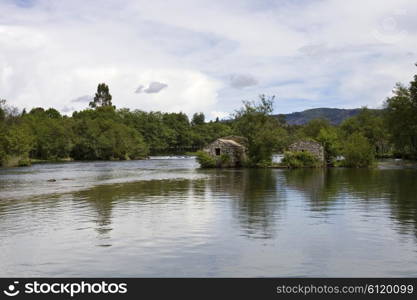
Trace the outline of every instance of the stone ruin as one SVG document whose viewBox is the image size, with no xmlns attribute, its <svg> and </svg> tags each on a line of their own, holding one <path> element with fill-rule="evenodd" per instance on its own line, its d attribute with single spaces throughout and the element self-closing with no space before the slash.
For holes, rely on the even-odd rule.
<svg viewBox="0 0 417 300">
<path fill-rule="evenodd" d="M 323 162 L 325 161 L 324 150 L 323 146 L 319 143 L 314 141 L 299 141 L 290 145 L 288 149 L 291 152 L 308 152 L 314 155 L 319 161 Z"/>
<path fill-rule="evenodd" d="M 203 150 L 215 159 L 217 167 L 239 167 L 243 165 L 247 159 L 246 151 L 246 147 L 240 143 L 235 140 L 242 139 L 246 139 L 239 137 L 227 137 L 225 138 L 220 138 L 216 140 L 204 148 Z"/>
</svg>

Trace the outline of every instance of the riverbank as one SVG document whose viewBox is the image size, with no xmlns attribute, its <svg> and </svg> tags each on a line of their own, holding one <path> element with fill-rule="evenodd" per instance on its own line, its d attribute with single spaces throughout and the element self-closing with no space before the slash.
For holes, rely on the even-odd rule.
<svg viewBox="0 0 417 300">
<path fill-rule="evenodd" d="M 12 157 L 5 160 L 0 164 L 0 168 L 6 168 L 23 167 L 30 166 L 33 164 L 59 163 L 74 162 L 84 162 L 101 161 L 105 162 L 120 161 L 130 161 L 128 160 L 120 160 L 116 159 L 112 160 L 77 160 L 70 157 L 66 158 L 52 159 L 24 159 L 20 157 Z M 136 160 L 145 160 L 151 158 L 149 157 L 145 157 L 147 158 L 137 159 L 133 159 Z"/>
</svg>

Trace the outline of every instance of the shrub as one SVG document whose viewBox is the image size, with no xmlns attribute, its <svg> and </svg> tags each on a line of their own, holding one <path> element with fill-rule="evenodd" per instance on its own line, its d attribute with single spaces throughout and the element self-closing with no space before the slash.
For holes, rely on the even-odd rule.
<svg viewBox="0 0 417 300">
<path fill-rule="evenodd" d="M 22 167 L 25 166 L 31 166 L 31 160 L 28 158 L 23 158 L 18 161 L 18 166 Z"/>
<path fill-rule="evenodd" d="M 0 132 L 0 166 L 2 166 L 3 162 L 6 157 L 6 153 L 4 145 L 4 137 Z"/>
<path fill-rule="evenodd" d="M 343 155 L 345 159 L 342 164 L 347 167 L 356 167 L 354 168 L 368 167 L 373 165 L 375 157 L 375 153 L 374 149 L 367 139 L 361 133 L 355 133 L 349 136 L 343 148 Z"/>
<path fill-rule="evenodd" d="M 220 156 L 220 158 L 221 164 L 223 165 L 227 165 L 230 161 L 230 156 L 228 154 L 224 153 Z"/>
<path fill-rule="evenodd" d="M 216 167 L 216 160 L 211 156 L 207 153 L 203 151 L 199 151 L 196 153 L 196 157 L 198 162 L 202 168 L 212 168 Z"/>
<path fill-rule="evenodd" d="M 338 129 L 334 127 L 329 127 L 327 128 L 323 128 L 321 129 L 317 138 L 317 141 L 321 143 L 322 144 L 324 148 L 325 158 L 328 164 L 334 164 L 334 160 L 340 155 L 341 155 L 341 138 L 340 138 L 338 133 Z"/>
<path fill-rule="evenodd" d="M 281 164 L 290 168 L 310 168 L 319 167 L 321 163 L 320 162 L 314 155 L 309 152 L 285 152 Z"/>
<path fill-rule="evenodd" d="M 270 160 L 263 160 L 259 162 L 255 165 L 255 167 L 260 168 L 267 168 L 272 166 L 272 161 Z"/>
</svg>

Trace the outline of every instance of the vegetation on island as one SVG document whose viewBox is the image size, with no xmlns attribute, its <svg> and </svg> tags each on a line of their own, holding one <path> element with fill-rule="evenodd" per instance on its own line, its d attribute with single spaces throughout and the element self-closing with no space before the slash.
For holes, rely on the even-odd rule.
<svg viewBox="0 0 417 300">
<path fill-rule="evenodd" d="M 216 159 L 204 151 L 197 151 L 195 154 L 198 162 L 202 168 L 215 168 L 217 165 Z"/>
<path fill-rule="evenodd" d="M 324 148 L 326 165 L 331 166 L 362 167 L 372 166 L 377 158 L 394 157 L 417 159 L 417 74 L 409 85 L 397 84 L 393 91 L 393 95 L 386 99 L 383 110 L 372 110 L 364 107 L 355 115 L 346 119 L 339 125 L 334 125 L 328 120 L 319 118 L 302 125 L 288 124 L 282 116 L 273 115 L 274 97 L 261 95 L 258 101 L 244 101 L 242 106 L 227 120 L 206 121 L 204 113 L 195 113 L 190 120 L 185 113 L 146 112 L 141 110 L 118 109 L 113 105 L 109 87 L 103 83 L 99 84 L 94 98 L 86 109 L 74 112 L 71 116 L 62 115 L 54 108 L 33 108 L 29 112 L 11 107 L 5 100 L 0 100 L 0 166 L 27 165 L 34 160 L 118 160 L 139 159 L 155 154 L 197 151 L 218 138 L 233 135 L 247 138 L 248 158 L 247 166 L 261 167 L 272 165 L 272 153 L 284 152 L 290 144 L 298 140 L 309 139 L 319 142 Z M 287 153 L 281 165 L 291 167 L 316 167 L 318 163 L 306 153 Z M 212 159 L 199 152 L 199 161 L 204 166 L 213 166 Z"/>
<path fill-rule="evenodd" d="M 320 167 L 323 165 L 322 164 L 314 155 L 309 152 L 300 152 L 302 151 L 290 152 L 288 151 L 284 153 L 284 156 L 282 160 L 281 165 L 291 168 L 313 168 Z"/>
</svg>

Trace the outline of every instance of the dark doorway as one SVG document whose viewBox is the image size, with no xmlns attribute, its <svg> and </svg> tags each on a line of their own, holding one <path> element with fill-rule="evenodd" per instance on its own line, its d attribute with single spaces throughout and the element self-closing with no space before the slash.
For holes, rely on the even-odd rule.
<svg viewBox="0 0 417 300">
<path fill-rule="evenodd" d="M 218 157 L 220 154 L 220 148 L 215 148 L 215 152 Z"/>
</svg>

